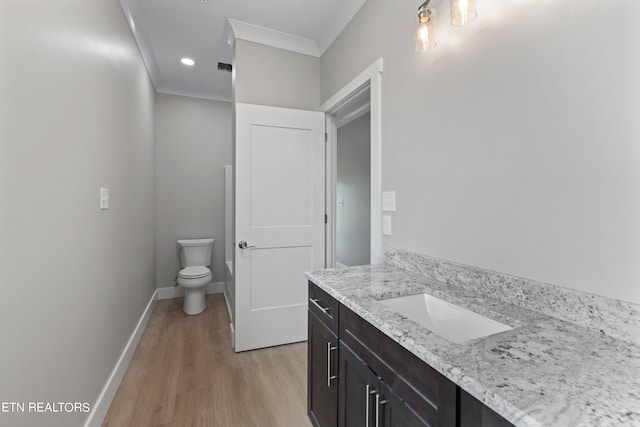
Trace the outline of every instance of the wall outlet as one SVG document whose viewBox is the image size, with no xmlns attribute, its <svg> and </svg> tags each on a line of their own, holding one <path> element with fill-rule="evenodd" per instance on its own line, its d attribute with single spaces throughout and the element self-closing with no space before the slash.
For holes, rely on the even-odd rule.
<svg viewBox="0 0 640 427">
<path fill-rule="evenodd" d="M 382 210 L 386 212 L 394 212 L 396 211 L 395 200 L 395 193 L 394 191 L 391 191 L 387 192 L 383 192 L 382 195 Z"/>
<path fill-rule="evenodd" d="M 382 216 L 383 228 L 383 235 L 387 235 L 389 236 L 392 234 L 391 229 L 391 216 L 385 215 Z"/>
</svg>

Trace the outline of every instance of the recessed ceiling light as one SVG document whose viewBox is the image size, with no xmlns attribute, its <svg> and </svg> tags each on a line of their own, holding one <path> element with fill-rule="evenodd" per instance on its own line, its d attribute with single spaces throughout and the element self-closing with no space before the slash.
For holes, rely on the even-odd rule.
<svg viewBox="0 0 640 427">
<path fill-rule="evenodd" d="M 190 58 L 185 57 L 181 59 L 181 63 L 184 65 L 188 66 L 192 66 L 196 63 L 195 62 L 194 60 Z"/>
</svg>

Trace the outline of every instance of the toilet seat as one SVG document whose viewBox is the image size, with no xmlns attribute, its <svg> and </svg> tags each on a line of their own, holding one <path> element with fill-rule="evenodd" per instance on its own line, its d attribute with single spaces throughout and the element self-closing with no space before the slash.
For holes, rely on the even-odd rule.
<svg viewBox="0 0 640 427">
<path fill-rule="evenodd" d="M 205 277 L 211 274 L 211 272 L 208 267 L 202 266 L 191 266 L 187 267 L 179 271 L 179 277 L 186 279 L 197 279 Z"/>
</svg>

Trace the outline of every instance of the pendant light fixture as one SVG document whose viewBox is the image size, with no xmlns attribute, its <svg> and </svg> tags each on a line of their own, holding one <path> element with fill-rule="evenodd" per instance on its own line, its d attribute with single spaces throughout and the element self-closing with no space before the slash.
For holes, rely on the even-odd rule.
<svg viewBox="0 0 640 427">
<path fill-rule="evenodd" d="M 428 6 L 431 0 L 426 0 L 418 9 L 416 20 L 415 37 L 415 50 L 418 52 L 428 52 L 436 46 L 435 35 L 435 24 L 434 26 L 435 15 L 434 11 L 428 8 Z"/>
</svg>

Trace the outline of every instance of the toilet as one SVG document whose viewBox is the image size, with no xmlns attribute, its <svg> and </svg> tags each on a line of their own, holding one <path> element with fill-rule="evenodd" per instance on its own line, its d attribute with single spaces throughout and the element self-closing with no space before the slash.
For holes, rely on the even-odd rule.
<svg viewBox="0 0 640 427">
<path fill-rule="evenodd" d="M 211 264 L 212 254 L 212 249 L 215 240 L 212 238 L 204 239 L 189 239 L 177 241 L 180 252 L 180 259 L 182 268 L 179 273 L 177 282 L 179 286 L 183 287 L 185 291 L 183 310 L 186 315 L 196 315 L 201 313 L 207 308 L 206 295 L 206 285 L 212 281 L 212 271 L 208 268 Z"/>
</svg>

